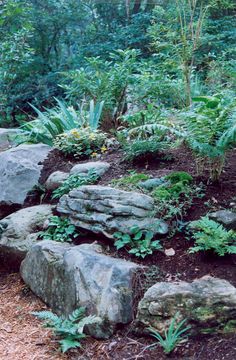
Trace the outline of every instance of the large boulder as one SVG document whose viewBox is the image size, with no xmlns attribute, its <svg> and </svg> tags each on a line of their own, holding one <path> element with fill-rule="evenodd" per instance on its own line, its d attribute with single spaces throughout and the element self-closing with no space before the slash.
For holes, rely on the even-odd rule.
<svg viewBox="0 0 236 360">
<path fill-rule="evenodd" d="M 43 229 L 44 222 L 52 215 L 52 205 L 40 205 L 22 209 L 8 216 L 0 221 L 0 254 L 4 256 L 5 260 L 15 265 L 15 266 L 19 265 L 25 256 L 27 252 L 31 247 L 37 240 L 38 236 L 38 232 Z"/>
<path fill-rule="evenodd" d="M 90 245 L 86 244 L 75 246 L 48 241 L 41 241 L 31 248 L 21 265 L 21 276 L 30 289 L 55 311 L 60 314 L 68 315 L 75 309 L 81 306 L 86 307 L 88 313 L 97 315 L 101 320 L 98 324 L 89 327 L 89 333 L 98 338 L 107 338 L 113 333 L 117 325 L 129 323 L 133 318 L 133 297 L 132 284 L 136 272 L 140 268 L 136 264 L 104 255 L 101 252 L 101 247 L 95 244 Z"/>
<path fill-rule="evenodd" d="M 224 209 L 226 210 L 220 210 L 209 214 L 209 218 L 220 223 L 226 227 L 228 229 L 236 230 L 236 212 L 230 211 L 232 210 L 228 210 Z"/>
<path fill-rule="evenodd" d="M 15 204 L 22 205 L 24 202 L 29 191 L 33 189 L 38 183 L 42 167 L 42 163 L 47 156 L 51 148 L 49 146 L 42 144 L 35 144 L 31 145 L 21 145 L 15 148 L 10 149 L 4 152 L 0 153 L 0 205 L 5 206 Z"/>
<path fill-rule="evenodd" d="M 227 281 L 209 276 L 205 276 L 200 279 L 195 280 L 191 283 L 181 281 L 176 283 L 160 282 L 148 289 L 138 306 L 138 310 L 136 322 L 136 327 L 139 332 L 147 332 L 147 327 L 151 326 L 161 333 L 169 326 L 172 318 L 178 313 L 178 320 L 186 319 L 186 326 L 190 324 L 192 334 L 226 332 L 236 331 L 236 288 Z"/>
<path fill-rule="evenodd" d="M 91 231 L 97 233 L 101 233 L 108 237 L 113 237 L 114 232 L 119 231 L 130 234 L 130 230 L 133 226 L 137 226 L 141 229 L 146 229 L 151 230 L 155 233 L 164 234 L 168 233 L 168 225 L 163 221 L 153 217 L 154 211 L 154 202 L 151 197 L 140 193 L 124 191 L 106 186 L 92 185 L 87 185 L 71 191 L 68 195 L 64 195 L 60 200 L 57 209 L 60 213 L 68 215 L 71 221 L 74 225 Z"/>
</svg>

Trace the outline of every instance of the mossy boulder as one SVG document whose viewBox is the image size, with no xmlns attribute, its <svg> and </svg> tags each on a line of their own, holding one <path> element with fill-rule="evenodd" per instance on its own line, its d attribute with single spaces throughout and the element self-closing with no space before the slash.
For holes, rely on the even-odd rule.
<svg viewBox="0 0 236 360">
<path fill-rule="evenodd" d="M 208 276 L 204 276 L 203 278 L 195 280 L 191 283 L 181 281 L 173 283 L 169 282 L 160 282 L 148 289 L 143 298 L 139 303 L 136 324 L 136 329 L 142 333 L 146 333 L 149 326 L 153 327 L 162 334 L 169 325 L 173 317 L 178 313 L 178 320 L 186 319 L 186 325 L 192 326 L 190 331 L 192 335 L 211 333 L 227 333 L 236 331 L 236 288 L 229 283 L 228 281 Z"/>
</svg>

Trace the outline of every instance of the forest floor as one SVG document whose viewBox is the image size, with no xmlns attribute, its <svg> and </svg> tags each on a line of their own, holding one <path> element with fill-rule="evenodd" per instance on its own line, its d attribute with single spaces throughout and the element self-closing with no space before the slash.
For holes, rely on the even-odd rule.
<svg viewBox="0 0 236 360">
<path fill-rule="evenodd" d="M 49 330 L 42 328 L 41 322 L 30 314 L 33 311 L 45 309 L 45 305 L 25 286 L 18 273 L 7 272 L 3 268 L 0 272 L 0 294 L 1 298 L 0 315 L 0 360 L 40 360 L 44 359 L 53 360 L 107 360 L 160 360 L 167 359 L 161 348 L 157 346 L 151 349 L 147 349 L 148 345 L 153 344 L 153 339 L 136 337 L 132 332 L 132 324 L 118 331 L 116 335 L 107 341 L 99 341 L 88 338 L 83 342 L 83 349 L 69 352 L 66 356 L 58 353 L 58 347 Z M 189 254 L 188 250 L 192 243 L 181 232 L 169 239 L 165 239 L 165 249 L 173 248 L 175 252 L 174 256 L 169 257 L 159 251 L 141 261 L 137 260 L 155 270 L 151 277 L 150 282 L 164 281 L 183 280 L 190 281 L 205 275 L 209 275 L 227 280 L 236 287 L 236 256 L 229 256 L 222 258 L 205 256 L 201 254 Z M 129 169 L 159 177 L 164 175 L 171 171 L 186 171 L 195 176 L 195 165 L 190 153 L 184 147 L 172 152 L 172 161 L 155 161 L 132 164 L 122 161 L 122 153 L 118 151 L 114 153 L 104 155 L 101 160 L 108 161 L 111 165 L 111 169 L 98 184 L 109 184 L 111 180 L 128 174 Z M 196 198 L 184 221 L 190 221 L 196 219 L 210 211 L 222 208 L 227 208 L 236 194 L 236 151 L 232 151 L 227 159 L 225 168 L 220 183 L 214 185 L 208 184 L 206 188 L 204 198 Z M 180 345 L 168 358 L 188 360 L 231 360 L 236 359 L 236 335 L 219 335 L 203 336 L 191 339 Z M 41 178 L 42 184 L 51 172 L 58 170 L 68 171 L 74 164 L 74 160 L 63 159 L 59 153 L 55 150 L 45 162 Z M 114 248 L 109 247 L 109 253 L 115 256 L 123 257 L 138 262 L 135 258 L 129 256 L 124 252 L 117 253 Z M 40 203 L 36 193 L 26 199 L 25 207 Z M 95 238 L 105 244 L 104 239 Z M 49 201 L 46 196 L 44 202 Z M 201 181 L 195 177 L 197 182 Z M 94 237 L 89 240 L 94 241 Z"/>
</svg>

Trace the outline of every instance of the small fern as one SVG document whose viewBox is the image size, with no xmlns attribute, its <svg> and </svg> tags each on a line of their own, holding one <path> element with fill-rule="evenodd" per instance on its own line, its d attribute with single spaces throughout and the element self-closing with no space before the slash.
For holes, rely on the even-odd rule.
<svg viewBox="0 0 236 360">
<path fill-rule="evenodd" d="M 32 312 L 32 316 L 33 315 L 44 321 L 44 327 L 52 329 L 55 335 L 59 337 L 58 342 L 60 343 L 62 352 L 64 353 L 73 348 L 81 347 L 81 340 L 87 336 L 84 333 L 84 326 L 96 323 L 100 320 L 98 317 L 90 315 L 91 316 L 85 316 L 85 308 L 81 307 L 72 312 L 67 318 L 58 316 L 50 311 Z"/>
<path fill-rule="evenodd" d="M 215 221 L 210 219 L 206 216 L 199 220 L 191 222 L 189 226 L 193 231 L 193 237 L 195 241 L 195 245 L 191 248 L 189 252 L 193 253 L 201 251 L 211 251 L 215 252 L 219 256 L 223 256 L 226 254 L 236 254 L 236 232 L 232 230 L 227 230 L 220 224 Z"/>
</svg>

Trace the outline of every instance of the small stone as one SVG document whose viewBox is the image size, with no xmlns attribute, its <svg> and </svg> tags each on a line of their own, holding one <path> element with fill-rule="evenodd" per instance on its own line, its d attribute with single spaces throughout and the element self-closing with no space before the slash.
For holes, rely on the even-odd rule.
<svg viewBox="0 0 236 360">
<path fill-rule="evenodd" d="M 52 191 L 56 189 L 63 184 L 65 180 L 69 177 L 69 173 L 64 172 L 60 171 L 56 171 L 51 174 L 46 181 L 45 186 L 46 189 L 50 191 Z"/>
<path fill-rule="evenodd" d="M 175 250 L 172 248 L 168 248 L 170 249 L 165 249 L 165 255 L 168 256 L 174 256 L 175 254 Z"/>
<path fill-rule="evenodd" d="M 90 170 L 94 169 L 99 176 L 101 176 L 106 172 L 107 172 L 110 167 L 110 164 L 106 162 L 97 161 L 95 162 L 90 162 L 78 164 L 73 167 L 70 172 L 70 175 L 74 175 L 75 174 L 84 176 L 88 174 L 89 170 Z"/>
<path fill-rule="evenodd" d="M 145 181 L 140 182 L 138 185 L 143 188 L 148 190 L 152 190 L 161 185 L 169 183 L 165 180 L 165 177 L 160 177 L 162 178 L 155 178 L 149 179 Z"/>
</svg>

